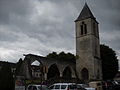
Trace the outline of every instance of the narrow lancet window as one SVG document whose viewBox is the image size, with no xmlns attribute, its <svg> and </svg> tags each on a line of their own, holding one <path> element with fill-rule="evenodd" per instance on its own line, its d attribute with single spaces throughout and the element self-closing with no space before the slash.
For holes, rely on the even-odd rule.
<svg viewBox="0 0 120 90">
<path fill-rule="evenodd" d="M 87 34 L 87 26 L 88 25 L 84 24 L 84 34 Z"/>
<path fill-rule="evenodd" d="M 96 34 L 96 30 L 95 23 L 93 23 L 93 32 L 95 36 Z"/>
<path fill-rule="evenodd" d="M 87 34 L 87 26 L 83 21 L 81 26 L 80 24 L 81 31 L 81 35 L 83 35 Z"/>
<path fill-rule="evenodd" d="M 81 25 L 81 35 L 83 35 L 83 25 Z"/>
</svg>

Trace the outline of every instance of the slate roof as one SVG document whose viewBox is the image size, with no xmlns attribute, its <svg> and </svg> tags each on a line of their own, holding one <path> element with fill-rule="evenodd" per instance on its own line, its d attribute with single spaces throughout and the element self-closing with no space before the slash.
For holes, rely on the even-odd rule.
<svg viewBox="0 0 120 90">
<path fill-rule="evenodd" d="M 75 23 L 77 21 L 83 20 L 89 18 L 95 19 L 95 18 L 92 13 L 90 9 L 87 4 L 86 2 L 80 14 L 76 20 L 75 19 Z"/>
</svg>

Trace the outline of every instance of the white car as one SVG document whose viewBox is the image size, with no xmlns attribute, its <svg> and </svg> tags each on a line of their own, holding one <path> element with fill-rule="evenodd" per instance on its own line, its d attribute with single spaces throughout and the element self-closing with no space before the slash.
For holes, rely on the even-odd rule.
<svg viewBox="0 0 120 90">
<path fill-rule="evenodd" d="M 83 84 L 77 84 L 77 87 L 80 88 L 81 88 L 81 87 L 86 89 L 87 90 L 95 90 L 97 89 L 87 86 L 89 85 Z"/>
<path fill-rule="evenodd" d="M 45 85 L 36 85 L 30 84 L 32 85 L 28 85 L 26 90 L 49 90 L 47 86 Z"/>
<path fill-rule="evenodd" d="M 48 87 L 52 90 L 85 90 L 87 89 L 82 88 L 82 87 L 78 89 L 77 89 L 77 85 L 74 83 L 56 83 Z"/>
<path fill-rule="evenodd" d="M 95 90 L 97 89 L 90 87 L 88 87 L 84 89 L 88 90 Z"/>
</svg>

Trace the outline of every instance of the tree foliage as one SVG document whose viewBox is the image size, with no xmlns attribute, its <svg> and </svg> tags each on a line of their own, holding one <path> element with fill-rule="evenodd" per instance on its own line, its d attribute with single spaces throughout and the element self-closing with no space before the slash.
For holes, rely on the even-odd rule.
<svg viewBox="0 0 120 90">
<path fill-rule="evenodd" d="M 74 54 L 70 53 L 66 53 L 62 51 L 62 53 L 61 51 L 58 55 L 56 52 L 49 53 L 46 57 L 49 58 L 60 60 L 68 60 L 75 61 L 76 60 L 76 56 L 75 58 Z"/>
<path fill-rule="evenodd" d="M 112 49 L 105 45 L 100 45 L 100 49 L 102 62 L 102 68 L 103 76 L 103 80 L 113 79 L 118 71 L 118 61 L 115 51 L 112 50 Z"/>
<path fill-rule="evenodd" d="M 57 59 L 58 58 L 58 54 L 55 52 L 51 52 L 53 53 L 49 53 L 46 57 L 48 58 L 52 58 Z"/>
</svg>

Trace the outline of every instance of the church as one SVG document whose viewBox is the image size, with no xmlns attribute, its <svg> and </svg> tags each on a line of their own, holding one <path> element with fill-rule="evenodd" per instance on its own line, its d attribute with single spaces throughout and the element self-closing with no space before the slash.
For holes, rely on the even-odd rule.
<svg viewBox="0 0 120 90">
<path fill-rule="evenodd" d="M 37 55 L 29 54 L 25 55 L 25 57 L 21 66 L 20 69 L 18 76 L 23 76 L 25 80 L 29 80 L 29 83 L 32 78 L 32 81 L 37 79 L 38 80 L 48 81 L 51 80 L 53 81 L 54 80 L 52 79 L 61 81 L 66 78 L 68 80 L 72 79 L 71 80 L 73 81 L 77 79 L 81 80 L 82 81 L 88 81 L 86 82 L 97 80 L 102 80 L 102 71 L 100 53 L 100 47 L 99 32 L 99 28 L 98 26 L 99 24 L 94 16 L 91 11 L 86 2 L 85 4 L 77 19 L 75 20 L 76 42 L 76 54 L 78 57 L 75 62 L 69 60 L 67 61 L 53 59 L 49 59 L 45 57 L 42 57 Z M 36 61 L 40 62 L 40 66 L 34 66 L 30 65 L 35 61 Z M 42 66 L 43 72 L 41 72 L 41 69 L 39 70 Z M 41 82 L 43 81 L 39 81 Z M 57 82 L 56 80 L 55 82 Z M 64 80 L 63 82 L 65 82 Z M 71 82 L 70 80 L 69 82 Z"/>
</svg>

